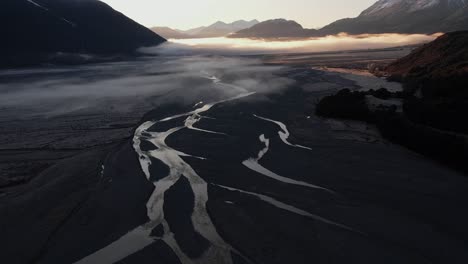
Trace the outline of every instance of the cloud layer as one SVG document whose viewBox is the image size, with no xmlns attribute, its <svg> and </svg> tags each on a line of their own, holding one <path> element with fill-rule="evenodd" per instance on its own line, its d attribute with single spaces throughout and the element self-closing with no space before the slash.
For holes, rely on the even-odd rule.
<svg viewBox="0 0 468 264">
<path fill-rule="evenodd" d="M 164 54 L 187 53 L 187 54 L 200 53 L 235 54 L 241 55 L 250 54 L 283 53 L 312 52 L 342 51 L 349 50 L 376 49 L 412 45 L 431 41 L 441 34 L 428 35 L 418 34 L 409 35 L 401 34 L 380 34 L 352 35 L 341 34 L 327 37 L 293 40 L 283 40 L 279 41 L 246 39 L 214 38 L 170 40 L 173 44 L 164 45 L 160 47 L 142 49 L 143 52 Z"/>
</svg>

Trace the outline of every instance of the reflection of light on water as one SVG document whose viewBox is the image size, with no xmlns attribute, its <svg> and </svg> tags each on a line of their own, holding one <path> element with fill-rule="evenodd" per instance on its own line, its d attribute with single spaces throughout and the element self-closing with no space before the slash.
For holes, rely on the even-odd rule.
<svg viewBox="0 0 468 264">
<path fill-rule="evenodd" d="M 432 41 L 441 34 L 428 35 L 418 34 L 407 35 L 399 34 L 371 34 L 351 36 L 344 34 L 331 36 L 297 40 L 271 40 L 249 39 L 221 38 L 185 39 L 172 39 L 171 42 L 188 46 L 199 49 L 216 50 L 260 51 L 297 52 L 317 52 L 362 49 L 374 49 L 417 44 Z"/>
</svg>

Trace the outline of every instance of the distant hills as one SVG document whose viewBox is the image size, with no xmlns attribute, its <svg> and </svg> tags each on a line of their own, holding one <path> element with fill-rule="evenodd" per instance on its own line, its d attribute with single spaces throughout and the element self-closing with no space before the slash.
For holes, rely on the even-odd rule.
<svg viewBox="0 0 468 264">
<path fill-rule="evenodd" d="M 230 37 L 237 38 L 276 38 L 299 37 L 317 37 L 329 35 L 335 35 L 341 33 L 356 34 L 379 33 L 417 33 L 430 34 L 440 32 L 448 32 L 468 29 L 468 0 L 380 0 L 364 11 L 357 18 L 347 18 L 336 21 L 318 30 L 309 29 L 305 29 L 296 22 L 282 19 L 268 20 L 252 27 L 235 33 L 230 35 Z"/>
<path fill-rule="evenodd" d="M 194 38 L 193 36 L 188 33 L 178 30 L 167 27 L 152 27 L 151 30 L 161 36 L 167 39 L 185 39 Z"/>
<path fill-rule="evenodd" d="M 272 20 L 268 20 L 257 24 L 249 28 L 241 30 L 235 33 L 230 35 L 229 37 L 234 38 L 288 38 L 305 37 L 309 37 L 317 34 L 317 30 L 311 29 L 307 29 L 303 28 L 300 24 L 296 22 L 291 20 L 281 19 L 274 19 Z"/>
<path fill-rule="evenodd" d="M 105 3 L 95 0 L 1 0 L 0 5 L 0 22 L 2 26 L 0 30 L 0 52 L 3 58 L 2 64 L 11 64 L 5 60 L 14 60 L 19 61 L 21 57 L 32 59 L 38 54 L 62 52 L 75 53 L 110 54 L 132 52 L 139 47 L 157 45 L 166 40 L 113 9 Z"/>
<path fill-rule="evenodd" d="M 261 38 L 270 39 L 319 37 L 344 33 L 352 35 L 365 34 L 394 33 L 413 34 L 417 33 L 430 34 L 441 32 L 448 32 L 468 29 L 468 0 L 379 0 L 361 13 L 358 17 L 338 20 L 320 29 L 310 29 L 304 28 L 295 21 L 283 19 L 274 19 L 261 22 L 256 20 L 248 21 L 241 20 L 230 24 L 222 22 L 217 22 L 209 26 L 196 28 L 184 31 L 167 28 L 153 28 L 154 31 L 167 38 L 179 39 L 188 38 L 226 37 L 235 38 Z"/>
<path fill-rule="evenodd" d="M 231 23 L 227 23 L 220 21 L 208 26 L 205 26 L 183 31 L 166 27 L 156 27 L 152 28 L 153 31 L 168 39 L 174 39 L 197 38 L 204 38 L 219 37 L 223 37 L 236 32 L 244 29 L 249 28 L 259 23 L 259 20 L 244 21 L 246 20 L 239 20 Z"/>
</svg>

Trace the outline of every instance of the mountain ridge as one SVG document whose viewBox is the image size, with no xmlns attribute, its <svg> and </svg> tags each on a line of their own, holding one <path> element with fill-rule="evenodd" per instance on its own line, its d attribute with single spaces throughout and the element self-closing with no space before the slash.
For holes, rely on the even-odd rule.
<svg viewBox="0 0 468 264">
<path fill-rule="evenodd" d="M 463 22 L 459 25 L 447 22 L 458 12 L 462 12 L 456 20 L 463 21 L 464 16 L 468 15 L 468 2 L 465 0 L 380 0 L 370 7 L 366 9 L 356 18 L 347 18 L 336 21 L 320 29 L 321 35 L 338 34 L 336 33 L 345 32 L 351 34 L 378 33 L 400 33 L 413 34 L 417 33 L 430 34 L 441 32 L 447 32 L 468 29 L 468 23 Z"/>
<path fill-rule="evenodd" d="M 312 29 L 306 29 L 301 25 L 295 21 L 281 18 L 282 19 L 274 19 L 265 21 L 257 24 L 251 27 L 237 32 L 229 36 L 233 38 L 285 38 L 306 37 L 316 33 L 316 30 Z"/>
<path fill-rule="evenodd" d="M 127 17 L 101 1 L 93 0 L 3 0 L 0 4 L 0 22 L 5 26 L 0 29 L 0 35 L 3 39 L 0 43 L 0 51 L 6 59 L 2 64 L 9 64 L 19 61 L 21 57 L 34 57 L 49 53 L 78 53 L 103 54 L 131 53 L 140 47 L 157 45 L 165 41 L 165 39 Z"/>
<path fill-rule="evenodd" d="M 227 23 L 222 21 L 218 21 L 208 26 L 204 26 L 187 30 L 179 30 L 168 27 L 153 27 L 152 30 L 157 33 L 168 39 L 175 39 L 198 38 L 202 38 L 223 37 L 236 32 L 244 29 L 249 28 L 259 23 L 259 21 L 255 19 L 249 21 L 245 20 L 238 20 L 231 23 Z"/>
<path fill-rule="evenodd" d="M 167 39 L 188 39 L 193 38 L 193 36 L 189 34 L 182 31 L 176 30 L 169 27 L 152 27 L 151 30 L 157 34 Z"/>
<path fill-rule="evenodd" d="M 257 25 L 251 28 L 239 31 L 229 36 L 235 38 L 277 38 L 300 37 L 320 37 L 342 33 L 346 33 L 351 35 L 368 34 L 393 33 L 412 34 L 430 34 L 464 30 L 468 29 L 468 0 L 379 0 L 368 8 L 362 11 L 358 17 L 352 18 L 344 18 L 333 22 L 317 30 L 311 29 L 298 30 L 297 26 L 287 20 L 283 20 L 281 28 L 275 35 L 273 31 L 279 20 L 270 20 L 260 23 L 261 27 Z M 289 25 L 289 31 L 285 29 Z"/>
</svg>

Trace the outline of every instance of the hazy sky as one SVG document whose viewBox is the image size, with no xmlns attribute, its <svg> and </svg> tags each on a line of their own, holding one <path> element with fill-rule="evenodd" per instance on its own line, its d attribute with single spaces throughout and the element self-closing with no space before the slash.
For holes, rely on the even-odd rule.
<svg viewBox="0 0 468 264">
<path fill-rule="evenodd" d="M 300 23 L 305 27 L 312 28 L 320 27 L 340 18 L 350 17 L 354 17 L 378 0 L 102 0 L 133 19 L 149 27 L 154 26 L 167 26 L 180 29 L 187 29 L 210 24 L 219 20 L 229 22 L 241 19 L 249 20 L 254 19 L 265 20 L 275 18 L 285 18 L 295 20 Z"/>
</svg>

